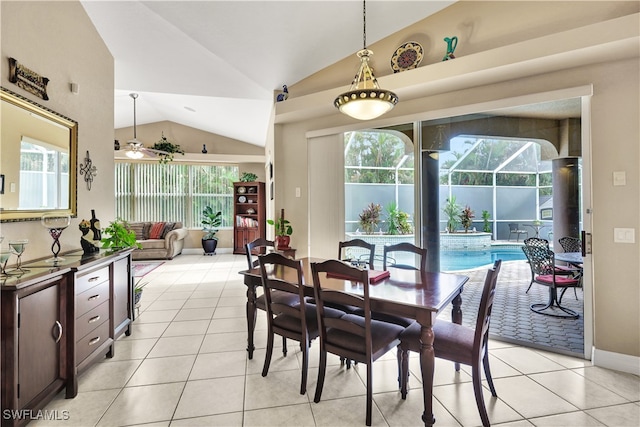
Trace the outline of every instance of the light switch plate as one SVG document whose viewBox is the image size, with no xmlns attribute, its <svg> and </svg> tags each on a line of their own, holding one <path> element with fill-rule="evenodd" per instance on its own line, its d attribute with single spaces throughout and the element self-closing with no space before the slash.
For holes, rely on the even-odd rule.
<svg viewBox="0 0 640 427">
<path fill-rule="evenodd" d="M 635 243 L 635 229 L 631 228 L 614 228 L 614 242 L 619 243 L 628 243 L 632 244 Z"/>
<path fill-rule="evenodd" d="M 614 171 L 613 174 L 613 185 L 616 186 L 622 186 L 626 185 L 626 172 L 624 171 Z"/>
</svg>

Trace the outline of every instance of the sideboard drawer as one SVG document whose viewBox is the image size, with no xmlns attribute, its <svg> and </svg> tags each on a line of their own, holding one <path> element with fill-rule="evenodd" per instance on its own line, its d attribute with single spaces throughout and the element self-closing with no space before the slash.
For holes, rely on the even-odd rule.
<svg viewBox="0 0 640 427">
<path fill-rule="evenodd" d="M 76 319 L 76 338 L 79 340 L 96 328 L 106 320 L 109 319 L 109 300 L 101 302 L 103 303 L 101 304 L 80 317 Z"/>
<path fill-rule="evenodd" d="M 76 346 L 76 360 L 78 364 L 83 361 L 94 351 L 110 338 L 109 333 L 109 322 L 108 318 L 93 331 L 77 341 Z"/>
<path fill-rule="evenodd" d="M 80 274 L 77 274 L 75 281 L 75 294 L 77 295 L 82 293 L 94 286 L 109 279 L 109 266 L 104 267 L 94 271 Z"/>
<path fill-rule="evenodd" d="M 75 313 L 76 319 L 104 302 L 109 300 L 109 282 L 106 281 L 95 286 L 76 296 L 76 309 Z"/>
</svg>

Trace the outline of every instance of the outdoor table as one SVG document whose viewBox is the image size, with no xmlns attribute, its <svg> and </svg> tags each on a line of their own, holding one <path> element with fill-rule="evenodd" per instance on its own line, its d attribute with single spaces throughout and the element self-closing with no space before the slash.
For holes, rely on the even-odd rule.
<svg viewBox="0 0 640 427">
<path fill-rule="evenodd" d="M 462 324 L 461 295 L 464 284 L 469 280 L 467 276 L 444 273 L 424 272 L 412 270 L 390 269 L 391 273 L 390 277 L 368 286 L 372 311 L 415 319 L 420 323 L 422 347 L 420 354 L 420 360 L 423 388 L 424 410 L 422 418 L 426 426 L 431 426 L 435 421 L 433 414 L 432 397 L 435 356 L 433 347 L 434 333 L 432 328 L 437 316 L 449 303 L 453 303 L 452 322 Z M 259 267 L 251 270 L 240 271 L 244 276 L 244 282 L 247 287 L 247 306 L 248 346 L 249 360 L 254 356 L 253 336 L 256 314 L 256 288 L 262 284 Z M 330 279 L 324 283 L 329 288 L 359 295 L 363 294 L 362 284 L 341 279 Z M 311 263 L 325 261 L 322 259 L 302 258 L 305 293 L 309 296 L 313 296 L 313 289 Z M 275 275 L 283 279 L 298 280 L 295 276 L 288 277 L 286 273 L 277 270 Z"/>
<path fill-rule="evenodd" d="M 584 262 L 582 252 L 563 252 L 565 253 L 560 252 L 561 253 L 555 253 L 555 261 L 561 261 L 566 262 L 575 266 L 582 268 L 583 262 Z"/>
</svg>

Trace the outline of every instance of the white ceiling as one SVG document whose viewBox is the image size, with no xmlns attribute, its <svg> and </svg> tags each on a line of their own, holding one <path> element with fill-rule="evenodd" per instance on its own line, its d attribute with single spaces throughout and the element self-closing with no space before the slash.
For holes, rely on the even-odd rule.
<svg viewBox="0 0 640 427">
<path fill-rule="evenodd" d="M 273 105 L 273 91 L 281 89 L 284 84 L 291 85 L 320 70 L 354 54 L 354 71 L 357 66 L 356 51 L 362 48 L 362 4 L 361 0 L 233 1 L 102 1 L 84 0 L 82 4 L 115 59 L 115 128 L 133 126 L 133 101 L 129 94 L 133 92 L 140 94 L 136 104 L 137 125 L 169 121 L 264 147 Z M 396 1 L 370 0 L 367 4 L 367 44 L 371 44 L 448 6 L 455 1 Z M 345 85 L 350 83 L 351 76 L 345 76 Z"/>
</svg>

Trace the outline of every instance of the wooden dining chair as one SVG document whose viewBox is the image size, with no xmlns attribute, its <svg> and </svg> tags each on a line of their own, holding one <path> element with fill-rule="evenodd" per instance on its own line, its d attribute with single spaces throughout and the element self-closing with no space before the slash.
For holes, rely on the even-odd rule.
<svg viewBox="0 0 640 427">
<path fill-rule="evenodd" d="M 368 243 L 361 239 L 351 239 L 353 240 L 339 242 L 338 260 L 349 261 L 358 265 L 363 264 L 368 265 L 368 269 L 374 269 L 375 251 L 375 244 Z M 355 248 L 357 252 L 363 252 L 356 249 L 360 248 L 366 252 L 357 257 L 347 254 L 348 250 Z"/>
<path fill-rule="evenodd" d="M 383 270 L 386 270 L 390 267 L 404 269 L 409 269 L 413 270 L 426 271 L 427 255 L 427 249 L 419 247 L 413 244 L 406 242 L 402 242 L 397 244 L 384 246 L 383 259 Z M 398 254 L 396 253 L 412 254 L 418 257 L 418 265 L 398 263 L 395 257 L 393 257 L 389 254 Z"/>
<path fill-rule="evenodd" d="M 547 303 L 538 303 L 530 305 L 530 309 L 537 313 L 550 316 L 562 318 L 571 318 L 576 319 L 580 316 L 577 312 L 561 305 L 561 298 L 558 298 L 558 289 L 564 290 L 571 287 L 579 287 L 581 283 L 581 279 L 573 276 L 559 273 L 555 261 L 555 256 L 554 252 L 548 249 L 529 246 L 523 246 L 523 250 L 528 260 L 535 275 L 534 282 L 549 287 L 549 298 Z M 559 314 L 554 308 L 558 309 L 565 314 Z"/>
<path fill-rule="evenodd" d="M 400 343 L 398 336 L 405 328 L 395 324 L 372 320 L 369 295 L 369 271 L 350 266 L 338 260 L 329 260 L 324 262 L 311 264 L 316 304 L 320 333 L 320 361 L 314 402 L 318 403 L 321 398 L 326 371 L 327 353 L 331 353 L 366 365 L 367 377 L 366 425 L 371 426 L 372 410 L 372 363 Z M 327 303 L 333 303 L 360 307 L 363 311 L 364 316 L 349 314 L 339 318 L 327 316 Z M 328 280 L 348 280 L 361 286 L 364 295 L 356 295 L 337 290 L 330 289 L 326 284 Z"/>
<path fill-rule="evenodd" d="M 319 335 L 316 308 L 313 304 L 308 304 L 305 299 L 303 283 L 303 273 L 301 261 L 291 259 L 277 253 L 270 253 L 259 257 L 259 262 L 266 305 L 268 335 L 264 366 L 262 372 L 263 377 L 267 376 L 272 356 L 275 334 L 299 342 L 302 354 L 302 375 L 300 389 L 300 394 L 306 394 L 306 389 L 310 342 Z M 280 295 L 287 294 L 296 298 L 297 304 L 283 304 L 274 299 L 273 294 L 277 291 Z M 276 278 L 269 273 L 279 269 L 289 269 L 290 273 L 287 280 Z M 326 317 L 341 317 L 346 313 L 331 309 L 327 309 L 325 313 Z"/>
<path fill-rule="evenodd" d="M 275 246 L 274 242 L 263 238 L 258 238 L 246 244 L 245 247 L 248 269 L 250 270 L 259 266 L 259 259 L 258 255 L 263 254 L 270 248 L 275 250 Z M 272 292 L 272 298 L 280 304 L 289 305 L 294 305 L 298 303 L 298 300 L 296 296 L 289 293 L 281 293 L 276 290 Z M 266 311 L 266 304 L 265 295 L 264 293 L 256 298 L 256 307 L 261 310 Z M 283 336 L 283 345 L 282 347 L 283 355 L 286 356 L 287 352 L 286 336 Z"/>
<path fill-rule="evenodd" d="M 433 328 L 435 357 L 455 362 L 455 367 L 458 372 L 460 363 L 471 366 L 472 370 L 472 380 L 476 402 L 483 426 L 490 426 L 482 391 L 482 384 L 481 365 L 483 365 L 485 374 L 492 396 L 497 397 L 490 370 L 488 348 L 489 328 L 498 275 L 501 267 L 501 260 L 497 260 L 486 275 L 476 322 L 475 329 L 442 320 L 436 320 Z M 416 322 L 402 332 L 400 338 L 401 360 L 399 360 L 402 381 L 400 386 L 402 398 L 406 398 L 409 374 L 408 361 L 408 351 L 420 352 L 421 344 L 421 325 Z"/>
</svg>

